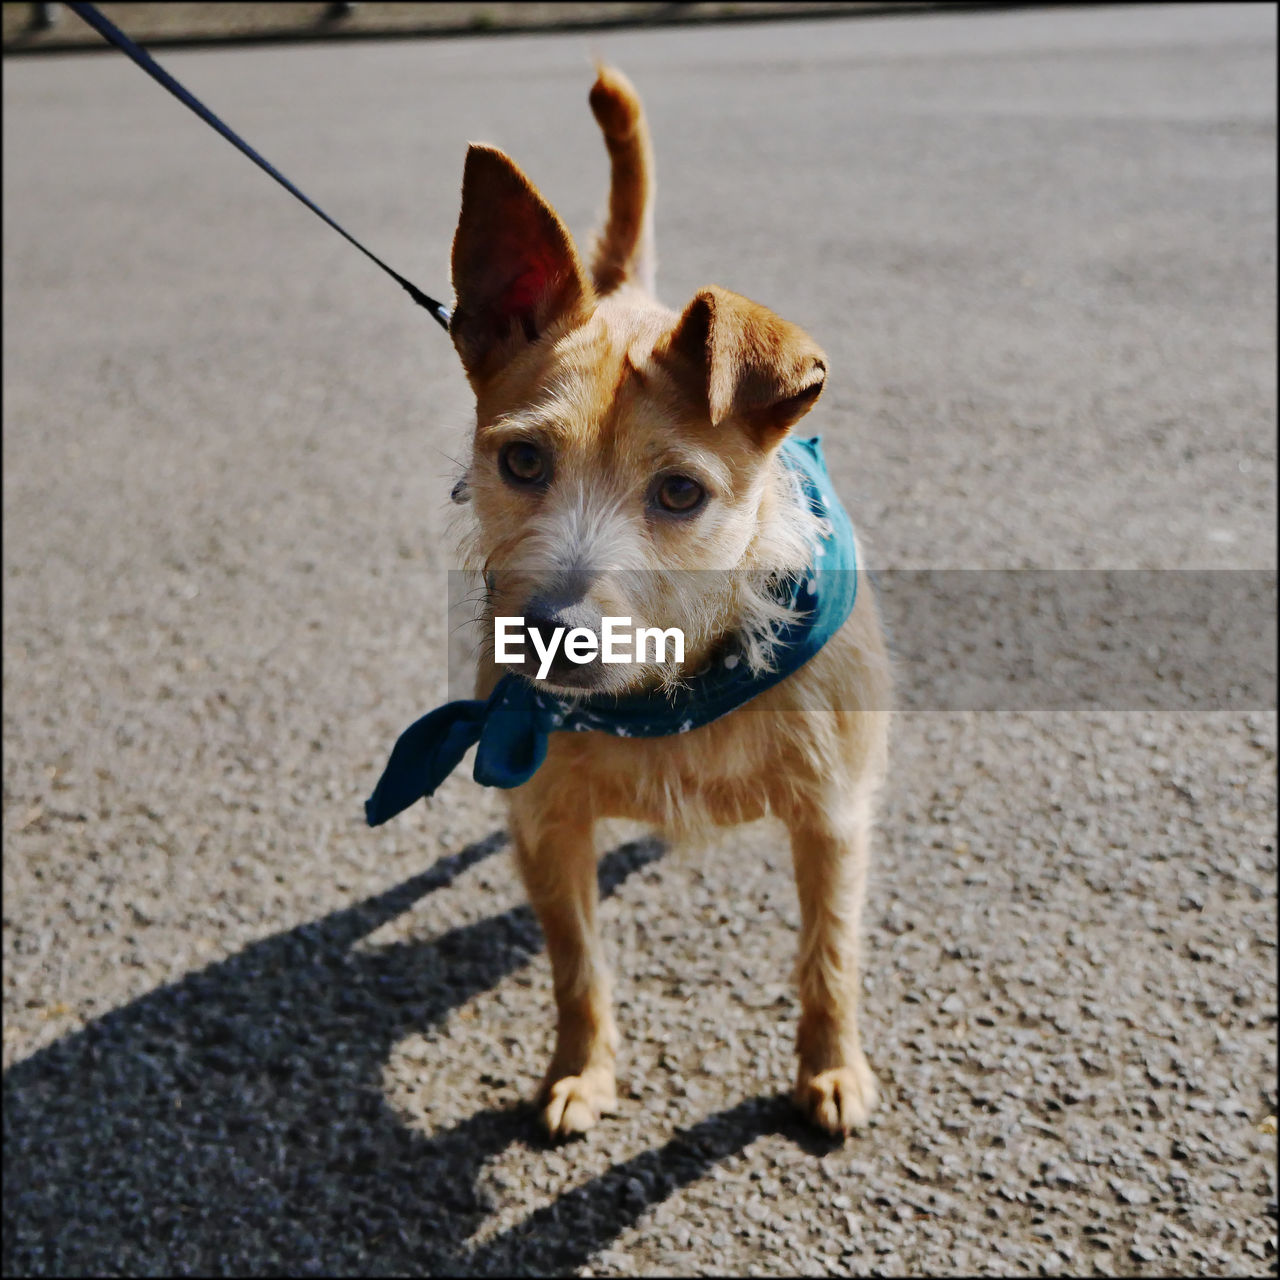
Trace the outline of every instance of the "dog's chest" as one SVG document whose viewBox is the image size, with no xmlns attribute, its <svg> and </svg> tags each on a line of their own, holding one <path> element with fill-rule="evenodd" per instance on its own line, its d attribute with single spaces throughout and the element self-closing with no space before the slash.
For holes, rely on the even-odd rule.
<svg viewBox="0 0 1280 1280">
<path fill-rule="evenodd" d="M 553 735 L 543 770 L 546 786 L 566 803 L 583 805 L 597 818 L 616 817 L 680 829 L 734 825 L 765 816 L 774 800 L 768 776 L 774 752 L 755 730 L 767 716 L 726 717 L 741 720 L 735 731 L 723 721 L 690 733 L 647 738 L 623 738 L 601 733 Z"/>
</svg>

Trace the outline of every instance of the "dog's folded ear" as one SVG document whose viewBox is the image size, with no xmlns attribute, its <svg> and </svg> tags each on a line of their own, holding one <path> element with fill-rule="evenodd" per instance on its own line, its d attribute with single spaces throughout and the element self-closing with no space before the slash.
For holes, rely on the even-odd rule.
<svg viewBox="0 0 1280 1280">
<path fill-rule="evenodd" d="M 569 232 L 549 205 L 511 159 L 495 148 L 472 144 L 465 161 L 461 212 L 452 247 L 452 278 L 456 301 L 449 330 L 469 377 L 475 382 L 493 375 L 523 347 L 553 330 L 563 332 L 588 318 L 594 298 Z"/>
<path fill-rule="evenodd" d="M 736 420 L 766 448 L 778 442 L 789 428 L 807 412 L 820 395 L 826 375 L 826 355 L 805 332 L 758 303 L 716 285 L 701 290 L 687 306 L 680 319 L 655 352 L 715 425 Z"/>
</svg>

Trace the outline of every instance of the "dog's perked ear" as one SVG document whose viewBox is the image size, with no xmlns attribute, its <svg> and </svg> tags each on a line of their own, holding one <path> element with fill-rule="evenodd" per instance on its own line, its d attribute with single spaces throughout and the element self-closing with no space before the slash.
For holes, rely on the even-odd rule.
<svg viewBox="0 0 1280 1280">
<path fill-rule="evenodd" d="M 804 331 L 757 303 L 716 285 L 701 290 L 685 309 L 676 327 L 667 336 L 656 353 L 708 414 L 713 426 L 734 420 L 750 432 L 763 447 L 773 446 L 812 406 L 822 391 L 826 374 L 826 355 Z"/>
<path fill-rule="evenodd" d="M 464 169 L 461 212 L 452 247 L 452 280 L 456 300 L 449 331 L 472 383 L 491 377 L 524 346 L 549 333 L 564 331 L 588 319 L 593 301 L 592 291 L 569 232 L 548 204 L 510 158 L 495 148 L 471 144 Z"/>
</svg>

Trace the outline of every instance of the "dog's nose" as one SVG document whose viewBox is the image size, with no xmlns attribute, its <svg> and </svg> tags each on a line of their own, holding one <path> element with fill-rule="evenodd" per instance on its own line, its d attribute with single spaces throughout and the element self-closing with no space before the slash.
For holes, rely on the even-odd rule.
<svg viewBox="0 0 1280 1280">
<path fill-rule="evenodd" d="M 524 628 L 532 643 L 533 633 L 537 633 L 540 646 L 544 649 L 551 645 L 557 628 L 563 628 L 562 637 L 570 629 L 570 625 L 565 622 L 559 611 L 550 608 L 541 602 L 531 602 L 524 616 Z"/>
<path fill-rule="evenodd" d="M 596 631 L 599 621 L 598 614 L 584 602 L 581 595 L 570 595 L 558 589 L 554 592 L 541 591 L 531 596 L 526 605 L 524 614 L 526 631 L 539 631 L 544 643 L 549 644 L 556 628 L 563 627 L 566 634 L 573 629 L 583 627 Z"/>
<path fill-rule="evenodd" d="M 525 613 L 548 616 L 569 615 L 573 617 L 557 617 L 556 625 L 589 625 L 582 618 L 586 612 L 585 599 L 598 576 L 594 571 L 582 569 L 565 569 L 543 577 L 534 588 Z"/>
<path fill-rule="evenodd" d="M 569 603 L 539 595 L 529 600 L 524 616 L 524 629 L 526 633 L 526 672 L 531 657 L 535 671 L 543 664 L 537 654 L 550 652 L 555 642 L 554 656 L 544 678 L 554 683 L 575 686 L 591 682 L 591 667 L 596 666 L 596 659 L 582 664 L 570 658 L 566 651 L 565 641 L 570 632 L 580 627 L 598 633 L 598 618 L 592 610 L 577 602 Z M 554 636 L 558 629 L 562 629 L 557 643 Z M 534 633 L 538 636 L 535 644 Z"/>
</svg>

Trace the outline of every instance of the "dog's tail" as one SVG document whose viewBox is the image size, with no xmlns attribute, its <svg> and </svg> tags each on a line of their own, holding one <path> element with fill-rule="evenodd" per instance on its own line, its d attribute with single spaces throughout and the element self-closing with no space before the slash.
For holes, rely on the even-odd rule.
<svg viewBox="0 0 1280 1280">
<path fill-rule="evenodd" d="M 597 291 L 602 297 L 629 281 L 653 293 L 655 270 L 653 234 L 654 166 L 650 135 L 639 96 L 629 80 L 617 69 L 597 64 L 597 77 L 589 96 L 590 106 L 603 133 L 611 161 L 611 181 L 608 212 L 603 230 L 596 235 L 590 268 Z"/>
</svg>

